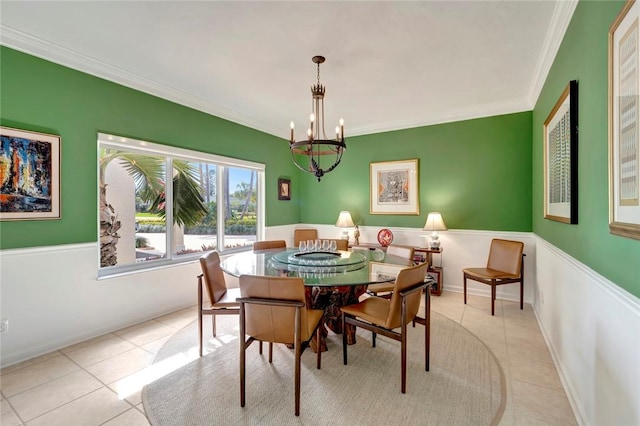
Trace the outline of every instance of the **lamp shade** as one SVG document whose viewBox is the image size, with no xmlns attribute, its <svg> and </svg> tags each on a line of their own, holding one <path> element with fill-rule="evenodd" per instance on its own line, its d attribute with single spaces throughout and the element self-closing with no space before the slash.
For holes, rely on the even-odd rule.
<svg viewBox="0 0 640 426">
<path fill-rule="evenodd" d="M 355 226 L 350 214 L 348 211 L 341 211 L 338 218 L 335 226 L 338 227 L 351 227 Z"/>
<path fill-rule="evenodd" d="M 427 217 L 426 222 L 423 229 L 430 231 L 443 231 L 448 230 L 443 220 L 442 215 L 438 212 L 430 212 Z"/>
</svg>

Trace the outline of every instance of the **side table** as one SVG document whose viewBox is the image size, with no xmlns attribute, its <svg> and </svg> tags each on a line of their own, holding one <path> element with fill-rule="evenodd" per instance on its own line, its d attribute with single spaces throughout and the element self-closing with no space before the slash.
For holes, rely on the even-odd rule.
<svg viewBox="0 0 640 426">
<path fill-rule="evenodd" d="M 433 261 L 433 254 L 442 254 L 442 248 L 432 249 L 434 248 L 418 247 L 414 247 L 414 263 L 428 262 L 429 266 L 427 272 L 434 280 L 436 282 L 436 286 L 431 288 L 431 294 L 440 296 L 442 292 L 443 280 L 443 266 L 434 266 Z"/>
</svg>

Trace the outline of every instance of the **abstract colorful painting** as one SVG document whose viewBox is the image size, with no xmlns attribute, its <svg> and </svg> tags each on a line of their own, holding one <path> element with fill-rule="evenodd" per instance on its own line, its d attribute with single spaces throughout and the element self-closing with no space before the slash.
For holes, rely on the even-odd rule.
<svg viewBox="0 0 640 426">
<path fill-rule="evenodd" d="M 8 128 L 0 126 L 0 220 L 60 219 L 60 137 L 58 136 Z"/>
</svg>

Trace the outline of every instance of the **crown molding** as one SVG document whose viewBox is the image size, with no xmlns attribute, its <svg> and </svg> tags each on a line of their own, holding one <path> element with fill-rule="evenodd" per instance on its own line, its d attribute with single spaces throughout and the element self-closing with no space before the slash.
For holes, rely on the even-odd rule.
<svg viewBox="0 0 640 426">
<path fill-rule="evenodd" d="M 534 109 L 536 103 L 540 94 L 564 37 L 578 3 L 578 0 L 563 0 L 556 2 L 553 14 L 536 68 L 532 85 L 529 92 L 528 101 L 529 109 Z"/>
</svg>

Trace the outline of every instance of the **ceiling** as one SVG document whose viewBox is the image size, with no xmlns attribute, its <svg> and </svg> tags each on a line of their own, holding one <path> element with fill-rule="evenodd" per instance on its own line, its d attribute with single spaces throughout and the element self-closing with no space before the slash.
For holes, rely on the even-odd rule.
<svg viewBox="0 0 640 426">
<path fill-rule="evenodd" d="M 311 109 L 310 86 L 316 83 L 317 71 L 311 57 L 322 54 L 327 60 L 320 68 L 320 82 L 325 85 L 326 129 L 329 135 L 341 116 L 345 120 L 345 137 L 534 109 L 536 100 L 578 1 L 298 1 L 292 2 L 246 1 L 2 1 L 0 8 L 0 43 L 10 47 L 287 139 L 291 120 L 299 123 L 296 129 L 305 129 Z"/>
</svg>

